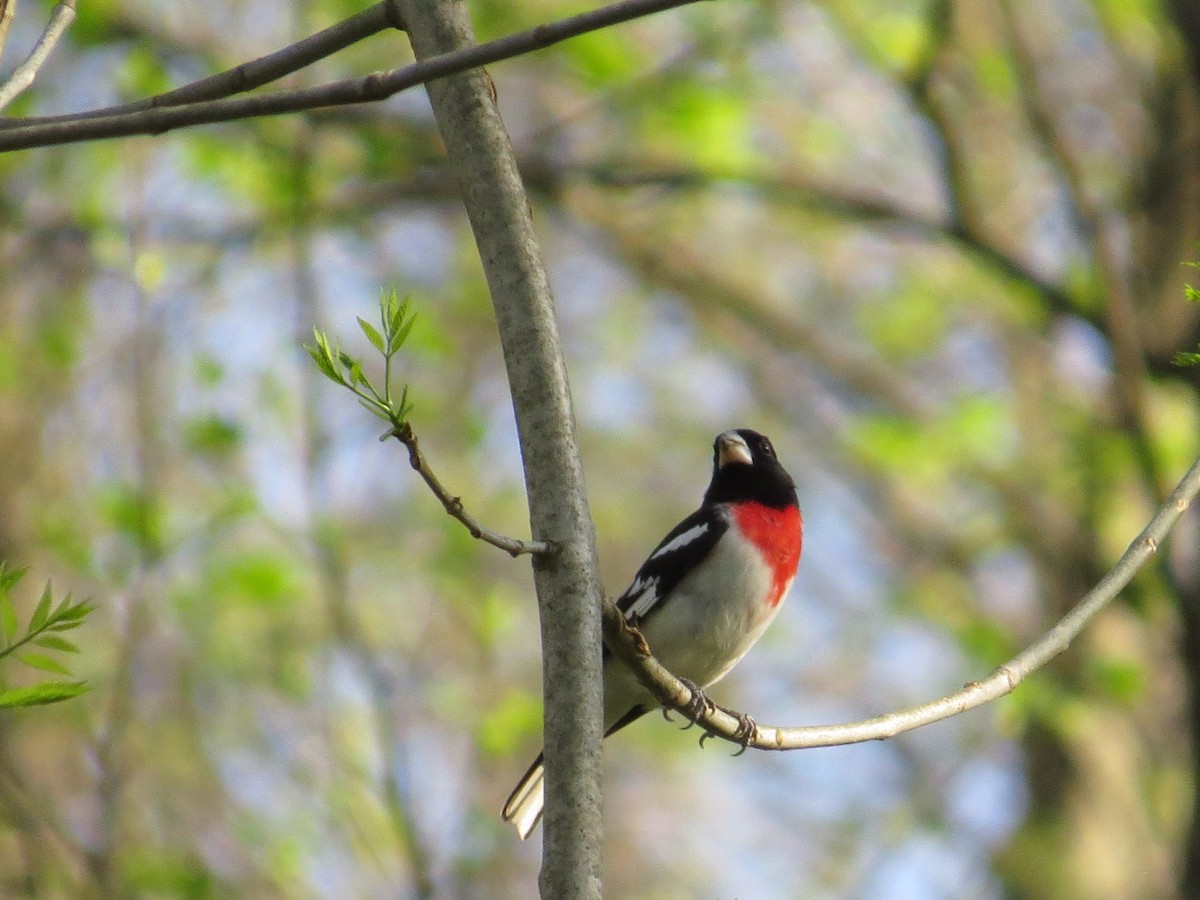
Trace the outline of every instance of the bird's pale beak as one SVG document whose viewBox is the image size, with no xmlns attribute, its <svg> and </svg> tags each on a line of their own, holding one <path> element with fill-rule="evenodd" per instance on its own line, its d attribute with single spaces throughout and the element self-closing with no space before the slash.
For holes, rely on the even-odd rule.
<svg viewBox="0 0 1200 900">
<path fill-rule="evenodd" d="M 734 431 L 729 431 L 719 435 L 716 440 L 717 464 L 722 468 L 731 463 L 737 463 L 752 465 L 753 461 L 750 449 L 745 440 Z"/>
</svg>

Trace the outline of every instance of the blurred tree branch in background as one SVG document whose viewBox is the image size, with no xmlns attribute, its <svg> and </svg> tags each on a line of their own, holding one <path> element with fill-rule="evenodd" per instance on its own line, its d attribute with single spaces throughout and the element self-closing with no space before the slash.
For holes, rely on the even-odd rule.
<svg viewBox="0 0 1200 900">
<path fill-rule="evenodd" d="M 229 100 L 227 94 L 244 92 L 335 52 L 397 21 L 386 9 L 376 14 L 361 14 L 324 33 L 229 72 L 132 104 L 41 121 L 14 120 L 0 124 L 0 152 L 107 138 L 163 133 L 176 128 L 299 112 L 331 106 L 378 102 L 410 88 L 549 46 L 575 36 L 688 3 L 696 0 L 623 0 L 596 10 L 553 22 L 484 44 L 476 44 L 422 60 L 409 66 L 309 88 L 286 90 Z"/>
</svg>

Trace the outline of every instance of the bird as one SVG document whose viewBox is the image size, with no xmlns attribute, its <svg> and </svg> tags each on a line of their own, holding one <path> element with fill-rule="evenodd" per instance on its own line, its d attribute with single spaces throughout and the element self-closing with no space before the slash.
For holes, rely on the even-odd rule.
<svg viewBox="0 0 1200 900">
<path fill-rule="evenodd" d="M 756 431 L 742 428 L 722 432 L 714 439 L 712 477 L 699 508 L 668 532 L 646 559 L 615 604 L 641 632 L 658 661 L 692 689 L 694 708 L 713 705 L 702 691 L 721 679 L 738 663 L 774 619 L 796 576 L 802 549 L 803 522 L 794 481 L 780 462 L 769 439 Z M 661 705 L 628 668 L 603 648 L 604 738 L 610 736 Z M 540 821 L 544 802 L 543 757 L 540 753 L 504 803 L 501 819 L 512 824 L 523 841 Z M 752 738 L 756 728 L 751 718 L 738 714 L 743 748 Z"/>
</svg>

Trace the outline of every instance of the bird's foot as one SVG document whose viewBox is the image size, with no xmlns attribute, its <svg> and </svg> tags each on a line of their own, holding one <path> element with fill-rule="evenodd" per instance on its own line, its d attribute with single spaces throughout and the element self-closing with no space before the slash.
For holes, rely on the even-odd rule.
<svg viewBox="0 0 1200 900">
<path fill-rule="evenodd" d="M 740 745 L 740 749 L 733 755 L 740 756 L 748 749 L 749 745 L 755 742 L 758 737 L 758 727 L 754 719 L 747 714 L 724 707 L 715 707 L 736 719 L 739 723 L 731 739 Z M 705 740 L 718 736 L 715 732 L 707 731 L 701 737 L 699 743 L 702 748 Z"/>
<path fill-rule="evenodd" d="M 723 710 L 734 716 L 738 721 L 738 726 L 733 736 L 733 741 L 740 744 L 740 748 L 733 756 L 741 756 L 758 738 L 758 727 L 756 722 L 750 715 L 732 710 Z"/>
<path fill-rule="evenodd" d="M 686 706 L 681 710 L 688 720 L 681 730 L 686 730 L 695 724 L 694 719 L 703 713 L 710 713 L 716 709 L 716 705 L 707 696 L 700 687 L 690 680 L 683 678 L 678 679 L 691 693 L 690 699 Z M 664 716 L 667 716 L 667 709 L 663 708 Z"/>
</svg>

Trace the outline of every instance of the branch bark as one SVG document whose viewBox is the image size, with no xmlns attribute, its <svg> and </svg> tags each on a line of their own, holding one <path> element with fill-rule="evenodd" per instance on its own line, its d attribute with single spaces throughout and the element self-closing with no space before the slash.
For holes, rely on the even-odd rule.
<svg viewBox="0 0 1200 900">
<path fill-rule="evenodd" d="M 202 79 L 142 100 L 79 113 L 31 118 L 14 118 L 0 122 L 0 128 L 12 128 L 27 125 L 74 122 L 219 99 L 251 90 L 289 75 L 379 32 L 392 28 L 403 30 L 403 23 L 393 0 L 384 1 L 279 50 Z"/>
<path fill-rule="evenodd" d="M 506 536 L 486 527 L 466 511 L 460 497 L 455 496 L 448 491 L 429 467 L 422 452 L 416 435 L 410 424 L 405 423 L 403 427 L 391 430 L 385 436 L 393 436 L 407 448 L 410 465 L 422 478 L 449 515 L 462 523 L 473 537 L 505 551 L 514 557 L 524 554 L 535 554 L 548 553 L 551 548 L 543 541 L 526 541 Z"/>
<path fill-rule="evenodd" d="M 542 634 L 545 719 L 546 808 L 540 889 L 544 898 L 600 897 L 600 843 L 601 637 L 599 615 L 603 597 L 598 577 L 593 528 L 587 504 L 568 385 L 550 289 L 533 228 L 529 202 L 520 179 L 511 143 L 498 113 L 490 79 L 479 70 L 430 83 L 428 93 L 470 219 L 494 305 L 512 395 L 523 457 L 533 539 L 548 542 L 556 551 L 533 558 Z M 399 0 L 418 59 L 468 52 L 474 40 L 462 0 Z"/>
<path fill-rule="evenodd" d="M 279 91 L 271 93 L 114 114 L 83 114 L 66 121 L 29 120 L 23 123 L 0 128 L 0 152 L 115 137 L 163 133 L 181 127 L 310 110 L 325 107 L 378 101 L 415 86 L 553 45 L 568 38 L 692 2 L 697 0 L 623 0 L 617 3 L 490 41 L 420 58 L 413 65 L 309 88 Z M 401 9 L 407 9 L 410 4 L 400 3 Z"/>
</svg>

